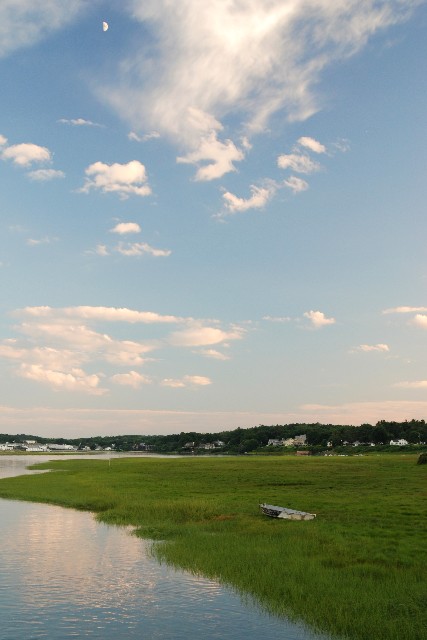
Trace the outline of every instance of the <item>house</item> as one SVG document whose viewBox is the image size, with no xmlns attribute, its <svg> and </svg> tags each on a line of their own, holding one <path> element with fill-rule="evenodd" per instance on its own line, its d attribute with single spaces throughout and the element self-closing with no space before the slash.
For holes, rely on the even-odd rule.
<svg viewBox="0 0 427 640">
<path fill-rule="evenodd" d="M 78 449 L 72 445 L 66 444 L 47 443 L 49 444 L 46 445 L 48 450 L 53 451 L 73 451 Z"/>
<path fill-rule="evenodd" d="M 283 446 L 283 440 L 275 439 L 269 439 L 268 442 L 267 446 Z"/>
<path fill-rule="evenodd" d="M 4 450 L 8 451 L 15 450 L 23 450 L 23 446 L 21 443 L 17 443 L 13 442 L 14 443 L 5 442 L 7 443 L 2 443 L 0 446 L 0 450 Z"/>
<path fill-rule="evenodd" d="M 293 438 L 282 439 L 282 445 L 286 447 L 291 447 L 295 445 L 295 439 Z"/>
<path fill-rule="evenodd" d="M 409 444 L 407 440 L 403 439 L 399 439 L 397 440 L 392 440 L 390 441 L 390 445 L 399 446 L 404 446 Z"/>
<path fill-rule="evenodd" d="M 295 436 L 294 441 L 294 445 L 298 446 L 302 446 L 306 445 L 306 442 L 307 438 L 306 434 L 301 434 L 303 435 L 299 435 Z"/>
<path fill-rule="evenodd" d="M 42 445 L 34 441 L 32 444 L 30 444 L 24 445 L 26 451 L 29 452 L 45 452 L 48 450 L 46 445 Z"/>
</svg>

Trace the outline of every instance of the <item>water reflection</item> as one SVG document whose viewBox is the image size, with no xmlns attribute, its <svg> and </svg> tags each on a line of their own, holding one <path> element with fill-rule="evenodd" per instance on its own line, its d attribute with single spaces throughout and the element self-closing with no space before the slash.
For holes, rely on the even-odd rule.
<svg viewBox="0 0 427 640">
<path fill-rule="evenodd" d="M 245 604 L 231 591 L 214 582 L 160 565 L 149 556 L 148 543 L 133 536 L 127 528 L 119 528 L 97 523 L 92 514 L 45 505 L 0 500 L 0 640 L 52 640 L 72 638 L 170 640 L 189 638 L 248 640 L 308 640 L 316 637 L 302 628 L 268 616 Z"/>
</svg>

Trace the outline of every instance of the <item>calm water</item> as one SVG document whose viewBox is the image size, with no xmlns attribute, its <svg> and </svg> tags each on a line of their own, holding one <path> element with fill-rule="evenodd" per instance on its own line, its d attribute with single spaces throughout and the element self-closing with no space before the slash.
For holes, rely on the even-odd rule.
<svg viewBox="0 0 427 640">
<path fill-rule="evenodd" d="M 0 500 L 0 640 L 20 640 L 84 638 L 124 640 L 137 638 L 141 640 L 219 639 L 236 640 L 311 640 L 320 638 L 297 626 L 264 614 L 253 606 L 245 605 L 237 595 L 217 583 L 160 565 L 150 557 L 148 543 L 131 535 L 130 530 L 97 523 L 91 514 L 46 505 Z M 4 457 L 0 458 L 0 477 L 22 474 L 31 462 L 27 457 Z"/>
</svg>

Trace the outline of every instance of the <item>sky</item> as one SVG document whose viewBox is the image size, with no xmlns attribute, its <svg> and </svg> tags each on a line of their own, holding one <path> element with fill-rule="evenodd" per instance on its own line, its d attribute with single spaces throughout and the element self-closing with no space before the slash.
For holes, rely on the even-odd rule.
<svg viewBox="0 0 427 640">
<path fill-rule="evenodd" d="M 314 423 L 355 424 L 427 418 L 427 261 L 426 254 L 427 146 L 427 1 L 423 0 L 200 0 L 67 0 L 2 0 L 0 7 L 0 282 L 0 432 L 58 436 L 211 432 L 263 424 Z"/>
</svg>

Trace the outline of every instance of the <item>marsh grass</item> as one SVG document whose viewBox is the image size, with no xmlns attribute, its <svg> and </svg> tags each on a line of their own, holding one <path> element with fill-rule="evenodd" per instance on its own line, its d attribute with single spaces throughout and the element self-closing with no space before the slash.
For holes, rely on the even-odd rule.
<svg viewBox="0 0 427 640">
<path fill-rule="evenodd" d="M 313 627 L 337 637 L 361 640 L 425 640 L 427 627 L 426 552 L 426 526 L 427 468 L 416 464 L 416 456 L 382 456 L 350 458 L 317 458 L 267 457 L 164 459 L 131 459 L 54 461 L 37 467 L 54 469 L 62 472 L 0 480 L 0 497 L 52 503 L 96 512 L 101 521 L 116 525 L 133 525 L 138 535 L 154 540 L 152 552 L 159 560 L 224 582 L 273 613 L 304 621 Z M 299 522 L 272 520 L 260 514 L 257 504 L 263 501 L 317 513 L 317 520 Z"/>
</svg>

